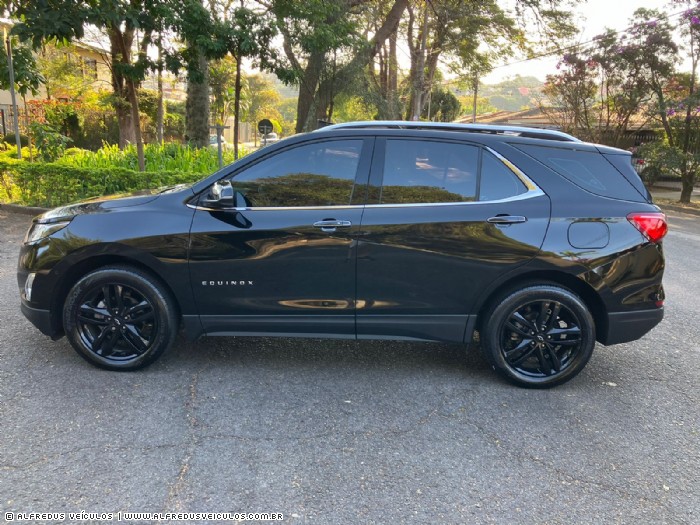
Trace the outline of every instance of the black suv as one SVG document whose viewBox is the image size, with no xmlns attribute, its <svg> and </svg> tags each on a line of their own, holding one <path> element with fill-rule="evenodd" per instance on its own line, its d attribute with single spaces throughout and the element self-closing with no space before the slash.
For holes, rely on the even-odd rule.
<svg viewBox="0 0 700 525">
<path fill-rule="evenodd" d="M 173 342 L 180 325 L 192 340 L 203 335 L 268 335 L 365 339 L 401 339 L 468 343 L 478 340 L 489 362 L 512 381 L 522 386 L 549 387 L 570 380 L 588 363 L 596 340 L 606 345 L 632 341 L 643 336 L 663 318 L 663 257 L 661 241 L 667 229 L 665 217 L 654 204 L 631 164 L 629 152 L 581 142 L 560 132 L 523 128 L 399 122 L 370 122 L 337 125 L 287 139 L 250 155 L 195 184 L 123 199 L 102 199 L 55 209 L 35 218 L 20 253 L 18 275 L 23 313 L 45 334 L 55 339 L 65 334 L 80 355 L 97 366 L 115 370 L 134 370 L 155 361 Z"/>
</svg>

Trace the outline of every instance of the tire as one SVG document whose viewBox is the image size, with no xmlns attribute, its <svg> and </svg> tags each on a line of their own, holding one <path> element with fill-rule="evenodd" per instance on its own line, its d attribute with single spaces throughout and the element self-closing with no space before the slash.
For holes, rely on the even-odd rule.
<svg viewBox="0 0 700 525">
<path fill-rule="evenodd" d="M 178 327 L 174 302 L 163 285 L 147 273 L 128 266 L 114 266 L 99 269 L 84 276 L 71 289 L 64 304 L 63 315 L 64 329 L 68 339 L 78 354 L 92 364 L 108 370 L 127 371 L 143 368 L 156 360 L 173 343 Z"/>
<path fill-rule="evenodd" d="M 558 286 L 541 284 L 511 291 L 494 302 L 491 308 L 486 311 L 481 337 L 483 353 L 494 368 L 512 382 L 519 386 L 531 388 L 547 388 L 562 384 L 574 378 L 586 365 L 592 354 L 595 343 L 595 325 L 591 314 L 584 302 L 574 293 Z"/>
</svg>

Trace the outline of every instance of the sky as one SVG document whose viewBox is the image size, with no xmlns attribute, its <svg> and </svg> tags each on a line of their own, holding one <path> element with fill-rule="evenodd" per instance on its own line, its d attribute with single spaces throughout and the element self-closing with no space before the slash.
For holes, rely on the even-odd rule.
<svg viewBox="0 0 700 525">
<path fill-rule="evenodd" d="M 668 0 L 589 0 L 581 4 L 575 9 L 577 24 L 581 31 L 578 41 L 584 42 L 604 32 L 606 28 L 621 30 L 629 27 L 632 14 L 640 7 L 663 10 L 668 4 Z M 536 60 L 532 60 L 494 69 L 492 73 L 482 79 L 483 83 L 493 84 L 517 75 L 526 76 L 534 76 L 544 81 L 547 74 L 552 74 L 556 72 L 556 65 L 560 57 L 556 56 Z M 508 63 L 518 62 L 518 58 L 511 58 Z M 671 9 L 667 9 L 668 12 L 676 12 Z"/>
</svg>

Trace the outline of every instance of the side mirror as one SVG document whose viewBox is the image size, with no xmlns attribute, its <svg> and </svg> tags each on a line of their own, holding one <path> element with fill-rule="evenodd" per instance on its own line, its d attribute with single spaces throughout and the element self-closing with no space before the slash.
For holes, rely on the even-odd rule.
<svg viewBox="0 0 700 525">
<path fill-rule="evenodd" d="M 235 207 L 234 196 L 235 192 L 229 180 L 222 180 L 213 184 L 207 196 L 202 201 L 202 205 L 214 208 L 222 208 Z"/>
</svg>

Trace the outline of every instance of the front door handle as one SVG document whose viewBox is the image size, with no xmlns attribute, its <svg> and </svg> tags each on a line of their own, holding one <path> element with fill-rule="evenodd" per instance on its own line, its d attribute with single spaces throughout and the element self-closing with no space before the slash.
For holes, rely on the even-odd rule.
<svg viewBox="0 0 700 525">
<path fill-rule="evenodd" d="M 313 227 L 320 228 L 324 232 L 330 233 L 335 232 L 337 228 L 348 228 L 352 226 L 351 221 L 344 220 L 328 219 L 324 219 L 313 223 Z"/>
<path fill-rule="evenodd" d="M 494 224 L 501 224 L 505 225 L 519 223 L 523 223 L 527 221 L 527 218 L 523 216 L 501 215 L 498 215 L 487 219 L 487 222 Z"/>
</svg>

